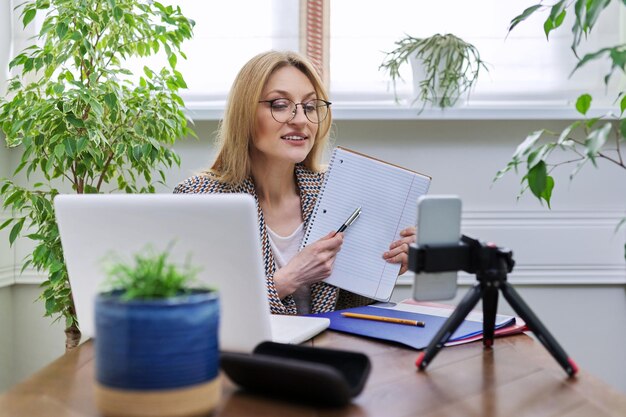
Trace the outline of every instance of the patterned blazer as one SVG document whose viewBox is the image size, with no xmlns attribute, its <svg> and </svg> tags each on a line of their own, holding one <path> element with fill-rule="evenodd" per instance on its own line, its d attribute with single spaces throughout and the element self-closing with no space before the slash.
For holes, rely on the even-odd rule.
<svg viewBox="0 0 626 417">
<path fill-rule="evenodd" d="M 253 196 L 256 203 L 259 225 L 259 230 L 262 246 L 268 296 L 271 312 L 275 314 L 285 314 L 296 315 L 297 311 L 294 298 L 290 295 L 281 300 L 276 290 L 273 277 L 277 268 L 271 248 L 262 210 L 260 206 L 253 180 L 249 177 L 241 183 L 234 185 L 225 183 L 218 180 L 215 174 L 206 173 L 201 175 L 190 177 L 179 184 L 174 188 L 174 193 L 245 193 Z M 346 308 L 359 305 L 369 304 L 373 300 L 345 291 L 341 291 L 337 288 L 324 282 L 319 282 L 311 285 L 311 312 L 316 313 L 332 311 L 338 308 Z M 314 207 L 322 186 L 325 174 L 311 171 L 298 163 L 295 168 L 297 183 L 300 192 L 301 206 L 305 230 L 310 220 Z"/>
</svg>

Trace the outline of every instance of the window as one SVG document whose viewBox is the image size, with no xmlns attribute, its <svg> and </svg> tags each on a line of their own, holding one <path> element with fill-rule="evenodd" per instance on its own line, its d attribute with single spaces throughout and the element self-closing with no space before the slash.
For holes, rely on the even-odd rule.
<svg viewBox="0 0 626 417">
<path fill-rule="evenodd" d="M 188 59 L 179 61 L 177 68 L 185 77 L 189 90 L 182 93 L 183 97 L 189 102 L 224 100 L 238 71 L 246 61 L 258 53 L 271 49 L 280 49 L 298 50 L 299 34 L 298 2 L 279 0 L 234 0 L 215 2 L 209 2 L 193 0 L 170 0 L 169 3 L 180 5 L 184 15 L 196 22 L 193 38 L 183 44 L 183 49 Z"/>
<path fill-rule="evenodd" d="M 543 22 L 548 15 L 533 16 L 519 25 L 507 38 L 508 22 L 526 8 L 539 2 L 535 0 L 489 0 L 461 1 L 443 0 L 436 2 L 404 0 L 387 0 L 375 3 L 356 0 L 331 0 L 330 17 L 330 64 L 332 97 L 335 102 L 394 102 L 393 94 L 388 78 L 378 68 L 384 58 L 384 51 L 394 50 L 394 42 L 406 34 L 418 37 L 426 37 L 436 33 L 453 33 L 476 46 L 483 60 L 490 64 L 488 73 L 483 73 L 471 95 L 471 104 L 508 103 L 524 104 L 541 103 L 545 105 L 569 106 L 583 92 L 593 92 L 596 99 L 606 93 L 602 78 L 609 68 L 598 61 L 586 66 L 567 79 L 577 62 L 569 47 L 571 43 L 570 23 L 573 16 L 568 15 L 562 27 L 550 33 L 550 42 L 546 41 L 543 31 Z M 604 46 L 613 46 L 619 42 L 619 2 L 613 2 L 610 7 L 615 11 L 605 10 L 585 45 L 580 48 L 582 53 L 594 51 Z M 412 96 L 411 69 L 406 65 L 403 77 L 406 82 L 397 85 L 399 95 L 406 100 Z M 605 96 L 608 105 L 616 98 L 610 93 Z M 612 81 L 616 87 L 619 76 L 615 74 Z"/>
<path fill-rule="evenodd" d="M 336 109 L 345 106 L 371 105 L 375 108 L 398 109 L 387 75 L 377 69 L 384 60 L 384 52 L 394 49 L 394 42 L 406 34 L 418 37 L 450 32 L 475 45 L 491 71 L 483 73 L 471 95 L 470 105 L 474 107 L 525 106 L 538 105 L 572 109 L 572 102 L 583 92 L 594 94 L 594 106 L 612 107 L 619 81 L 619 74 L 613 75 L 609 90 L 603 84 L 603 75 L 609 71 L 608 62 L 592 62 L 568 78 L 577 61 L 569 49 L 571 41 L 571 12 L 561 27 L 550 34 L 550 41 L 546 42 L 542 26 L 546 14 L 534 16 L 521 24 L 507 37 L 508 25 L 511 19 L 538 0 L 486 0 L 464 1 L 443 0 L 436 2 L 406 0 L 364 1 L 358 0 L 232 0 L 221 2 L 190 0 L 164 0 L 166 4 L 179 4 L 185 15 L 196 21 L 193 38 L 182 45 L 188 60 L 179 60 L 178 67 L 186 79 L 189 89 L 181 93 L 189 108 L 198 110 L 192 117 L 219 117 L 224 101 L 237 72 L 248 59 L 257 53 L 270 49 L 307 51 L 301 33 L 312 4 L 323 4 L 324 16 L 322 28 L 316 28 L 323 39 L 323 55 L 332 100 Z M 619 2 L 612 2 L 580 49 L 581 54 L 620 43 L 620 14 L 624 8 Z M 403 69 L 404 82 L 396 86 L 406 109 L 412 95 L 412 74 L 407 64 Z M 26 46 L 26 41 L 37 31 L 23 32 L 21 24 L 13 24 L 12 46 L 14 55 Z M 166 61 L 158 57 L 147 61 L 129 62 L 128 67 L 139 75 L 144 63 L 157 69 Z M 206 114 L 202 111 L 208 108 L 214 109 Z"/>
</svg>

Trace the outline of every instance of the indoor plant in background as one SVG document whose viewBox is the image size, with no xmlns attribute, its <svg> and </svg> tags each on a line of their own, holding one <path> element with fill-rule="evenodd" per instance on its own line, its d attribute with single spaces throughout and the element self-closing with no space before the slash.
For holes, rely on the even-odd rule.
<svg viewBox="0 0 626 417">
<path fill-rule="evenodd" d="M 544 200 L 550 208 L 550 201 L 555 182 L 550 172 L 563 165 L 575 165 L 569 179 L 574 177 L 584 165 L 591 163 L 594 167 L 598 167 L 598 162 L 603 161 L 623 169 L 622 173 L 626 174 L 626 165 L 622 149 L 626 140 L 626 91 L 608 91 L 619 104 L 619 115 L 607 114 L 601 117 L 586 117 L 594 98 L 586 92 L 576 99 L 575 108 L 582 118 L 573 122 L 560 132 L 555 132 L 543 129 L 530 133 L 517 148 L 507 166 L 496 174 L 496 180 L 500 178 L 508 171 L 522 169 L 524 174 L 522 180 L 522 192 L 528 188 L 540 201 Z M 535 13 L 550 10 L 544 24 L 544 32 L 548 39 L 550 32 L 561 26 L 568 12 L 573 13 L 572 25 L 573 41 L 571 48 L 578 61 L 572 73 L 591 61 L 601 59 L 608 59 L 611 64 L 609 72 L 602 75 L 608 88 L 610 77 L 619 69 L 623 73 L 626 69 L 626 44 L 603 48 L 597 51 L 578 57 L 577 49 L 583 39 L 593 28 L 602 12 L 609 4 L 611 0 L 582 0 L 568 1 L 562 0 L 550 5 L 537 4 L 528 8 L 510 22 L 509 31 L 513 30 L 517 25 Z M 625 223 L 626 219 L 622 219 L 620 225 Z M 623 1 L 620 7 L 624 7 Z"/>
<path fill-rule="evenodd" d="M 478 79 L 481 69 L 487 70 L 485 63 L 481 60 L 479 52 L 475 46 L 452 34 L 436 34 L 427 38 L 416 38 L 408 35 L 395 42 L 396 48 L 392 51 L 387 53 L 384 61 L 378 68 L 387 72 L 392 82 L 395 95 L 396 89 L 396 83 L 400 78 L 400 67 L 410 60 L 413 70 L 413 81 L 415 97 L 413 103 L 420 101 L 423 109 L 427 102 L 442 109 L 454 106 L 464 94 L 468 94 Z"/>
<path fill-rule="evenodd" d="M 105 284 L 108 288 L 96 296 L 95 313 L 96 335 L 95 339 L 96 401 L 99 410 L 106 416 L 138 416 L 165 417 L 205 415 L 214 408 L 220 397 L 218 336 L 219 304 L 217 292 L 209 289 L 193 288 L 196 271 L 189 263 L 180 266 L 169 260 L 169 249 L 160 252 L 148 247 L 133 256 L 133 261 L 115 260 L 108 265 Z"/>
<path fill-rule="evenodd" d="M 117 190 L 130 193 L 155 192 L 154 184 L 165 180 L 163 168 L 179 164 L 179 158 L 170 148 L 176 139 L 192 134 L 183 111 L 183 102 L 177 92 L 186 85 L 181 74 L 175 69 L 182 42 L 192 37 L 193 21 L 182 15 L 180 8 L 162 5 L 158 2 L 135 0 L 38 0 L 20 4 L 23 25 L 31 24 L 37 13 L 46 13 L 36 43 L 19 53 L 10 63 L 10 69 L 21 72 L 9 81 L 7 98 L 0 98 L 0 126 L 5 134 L 8 147 L 21 151 L 21 160 L 13 175 L 24 174 L 27 181 L 0 179 L 0 195 L 3 199 L 3 208 L 12 210 L 12 217 L 0 225 L 0 229 L 10 226 L 9 241 L 12 245 L 20 235 L 34 240 L 34 248 L 25 261 L 22 270 L 31 267 L 47 275 L 41 297 L 45 302 L 45 315 L 65 319 L 67 349 L 77 346 L 80 337 L 52 203 L 54 196 L 61 192 L 92 193 Z M 167 55 L 168 66 L 156 72 L 144 66 L 143 74 L 137 81 L 125 66 L 124 59 L 153 55 L 159 51 Z"/>
</svg>

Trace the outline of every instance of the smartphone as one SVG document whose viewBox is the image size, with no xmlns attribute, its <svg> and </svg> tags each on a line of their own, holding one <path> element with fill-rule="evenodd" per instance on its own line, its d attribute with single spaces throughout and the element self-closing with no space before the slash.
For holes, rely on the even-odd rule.
<svg viewBox="0 0 626 417">
<path fill-rule="evenodd" d="M 458 196 L 450 195 L 419 196 L 417 206 L 417 245 L 424 245 L 429 244 L 433 245 L 458 244 L 461 236 L 460 228 L 462 203 Z M 457 290 L 457 270 L 448 272 L 428 273 L 415 273 L 413 288 L 413 299 L 420 301 L 441 300 L 454 298 Z"/>
</svg>

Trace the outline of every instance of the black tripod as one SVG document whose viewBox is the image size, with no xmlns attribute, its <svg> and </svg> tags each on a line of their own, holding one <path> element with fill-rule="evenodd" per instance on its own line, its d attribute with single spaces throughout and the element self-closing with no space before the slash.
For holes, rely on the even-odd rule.
<svg viewBox="0 0 626 417">
<path fill-rule="evenodd" d="M 482 297 L 483 303 L 483 345 L 490 348 L 493 344 L 495 323 L 499 289 L 514 310 L 526 323 L 529 328 L 566 372 L 570 376 L 576 375 L 578 367 L 562 348 L 507 280 L 507 273 L 511 272 L 515 263 L 510 250 L 500 248 L 493 244 L 485 244 L 463 235 L 458 245 L 435 246 L 427 245 L 420 246 L 412 245 L 409 251 L 409 269 L 415 272 L 438 272 L 462 270 L 476 275 L 477 282 L 464 297 L 457 307 L 417 359 L 416 364 L 420 370 L 424 370 Z"/>
</svg>

